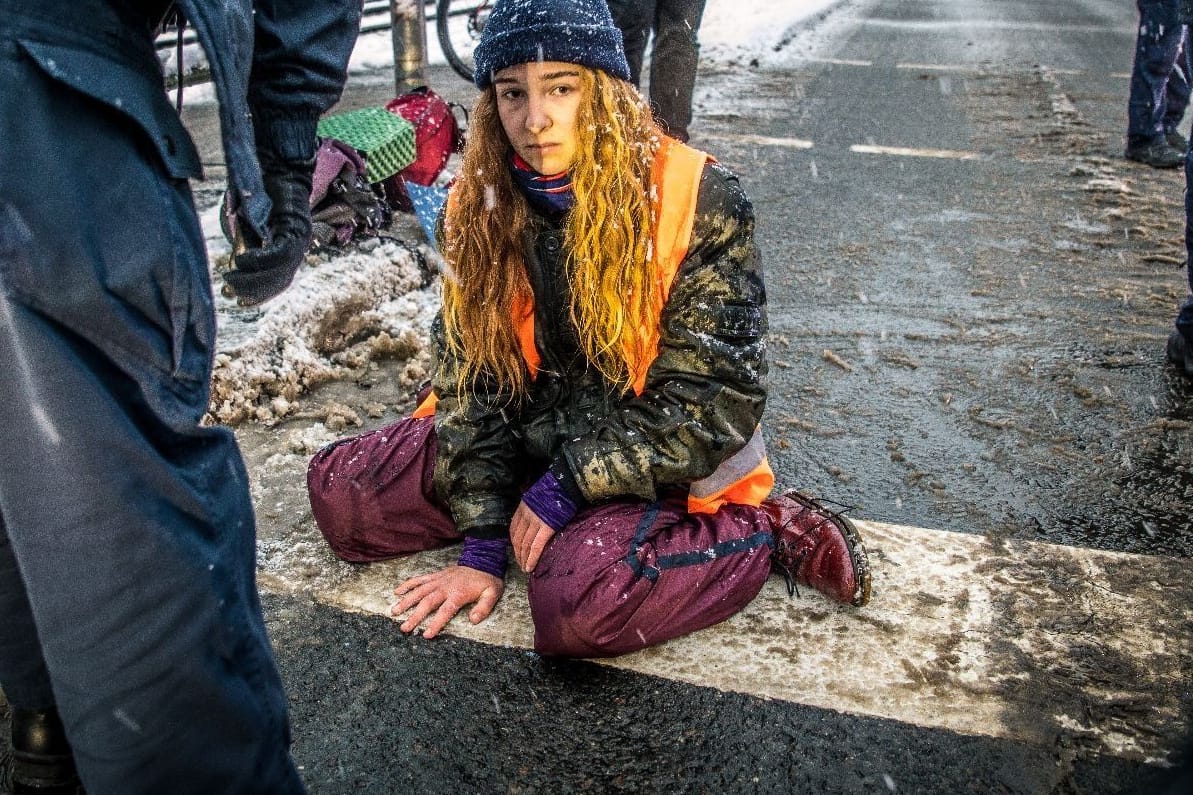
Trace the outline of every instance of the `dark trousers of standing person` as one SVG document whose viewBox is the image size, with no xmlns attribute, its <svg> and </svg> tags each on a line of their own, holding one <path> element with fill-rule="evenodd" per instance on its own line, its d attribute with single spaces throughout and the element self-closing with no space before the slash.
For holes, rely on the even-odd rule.
<svg viewBox="0 0 1193 795">
<path fill-rule="evenodd" d="M 1176 331 L 1183 337 L 1186 374 L 1193 377 L 1193 369 L 1189 369 L 1188 363 L 1193 363 L 1193 263 L 1193 211 L 1193 193 L 1190 189 L 1193 184 L 1193 144 L 1186 150 L 1185 165 L 1186 188 L 1184 196 L 1185 218 L 1186 276 L 1189 292 L 1175 320 Z M 1187 59 L 1192 63 L 1193 59 Z"/>
<path fill-rule="evenodd" d="M 1176 0 L 1137 0 L 1140 22 L 1129 92 L 1127 149 L 1164 141 L 1170 133 L 1175 132 L 1189 103 L 1190 87 L 1186 61 L 1183 57 L 1186 29 L 1178 20 Z"/>
<path fill-rule="evenodd" d="M 646 47 L 653 32 L 649 94 L 656 118 L 671 136 L 687 142 L 692 118 L 692 99 L 698 63 L 698 34 L 706 0 L 609 0 L 610 11 L 623 36 L 624 47 L 633 83 L 639 85 Z"/>
<path fill-rule="evenodd" d="M 284 694 L 266 633 L 255 583 L 255 527 L 244 464 L 229 430 L 200 425 L 208 404 L 215 324 L 204 242 L 187 179 L 199 173 L 198 153 L 167 99 L 148 26 L 130 27 L 124 14 L 138 5 L 48 1 L 36 4 L 0 3 L 0 85 L 22 88 L 0 92 L 0 137 L 7 155 L 0 171 L 0 541 L 0 686 L 14 710 L 58 710 L 88 794 L 301 793 L 304 789 L 288 752 L 289 730 Z"/>
<path fill-rule="evenodd" d="M 1177 132 L 1189 105 L 1193 87 L 1188 67 L 1188 57 L 1189 33 L 1186 25 L 1183 32 L 1176 61 L 1177 67 L 1172 72 L 1166 85 L 1165 106 L 1163 124 L 1167 137 Z"/>
<path fill-rule="evenodd" d="M 1167 347 L 1167 358 L 1189 377 L 1193 377 L 1193 189 L 1193 143 L 1186 148 L 1184 165 L 1186 182 L 1184 197 L 1185 217 L 1184 235 L 1186 251 L 1185 269 L 1189 292 L 1175 319 L 1175 330 L 1170 336 Z M 1178 4 L 1178 20 L 1187 24 L 1193 19 L 1193 1 L 1181 0 Z M 1193 60 L 1187 48 L 1183 51 L 1182 62 L 1187 74 L 1193 74 Z"/>
</svg>

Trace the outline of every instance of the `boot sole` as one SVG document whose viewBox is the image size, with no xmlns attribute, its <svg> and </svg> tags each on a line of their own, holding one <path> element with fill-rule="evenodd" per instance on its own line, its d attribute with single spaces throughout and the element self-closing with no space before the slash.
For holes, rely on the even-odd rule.
<svg viewBox="0 0 1193 795">
<path fill-rule="evenodd" d="M 13 792 L 33 791 L 44 790 L 55 793 L 75 792 L 79 791 L 79 781 L 72 757 L 33 754 L 13 751 L 9 763 L 9 785 Z"/>
</svg>

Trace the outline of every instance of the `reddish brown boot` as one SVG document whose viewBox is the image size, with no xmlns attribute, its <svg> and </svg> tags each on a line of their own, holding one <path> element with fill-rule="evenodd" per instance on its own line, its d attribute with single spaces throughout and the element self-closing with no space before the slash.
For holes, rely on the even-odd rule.
<svg viewBox="0 0 1193 795">
<path fill-rule="evenodd" d="M 772 556 L 773 563 L 785 574 L 793 591 L 792 581 L 811 587 L 836 601 L 860 607 L 869 601 L 871 593 L 871 579 L 867 555 L 854 525 L 843 515 L 825 508 L 820 502 L 798 492 L 793 491 L 763 502 L 762 507 L 771 520 L 775 540 Z"/>
</svg>

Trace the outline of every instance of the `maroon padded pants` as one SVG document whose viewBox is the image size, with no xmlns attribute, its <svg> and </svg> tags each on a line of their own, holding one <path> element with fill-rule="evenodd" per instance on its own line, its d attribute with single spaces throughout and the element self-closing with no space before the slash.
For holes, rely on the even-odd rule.
<svg viewBox="0 0 1193 795">
<path fill-rule="evenodd" d="M 716 624 L 737 612 L 757 595 L 770 571 L 771 528 L 765 512 L 751 506 L 725 505 L 715 514 L 687 514 L 685 495 L 678 491 L 653 502 L 630 499 L 606 502 L 583 510 L 549 543 L 528 582 L 536 651 L 548 656 L 599 657 L 626 654 Z M 308 467 L 308 489 L 315 520 L 334 552 L 345 561 L 370 562 L 445 546 L 462 540 L 444 506 L 436 499 L 431 485 L 436 449 L 433 418 L 407 418 L 379 430 L 333 443 L 316 454 Z"/>
</svg>

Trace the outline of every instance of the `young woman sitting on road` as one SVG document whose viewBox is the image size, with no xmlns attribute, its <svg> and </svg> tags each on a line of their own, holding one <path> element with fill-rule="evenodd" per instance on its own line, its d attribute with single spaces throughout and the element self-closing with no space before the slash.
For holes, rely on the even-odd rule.
<svg viewBox="0 0 1193 795">
<path fill-rule="evenodd" d="M 433 637 L 463 608 L 475 624 L 488 616 L 502 594 L 508 549 L 529 577 L 529 598 L 539 653 L 575 657 L 612 656 L 634 651 L 720 622 L 751 602 L 774 567 L 837 601 L 860 606 L 870 599 L 870 577 L 865 553 L 852 523 L 798 493 L 767 500 L 773 484 L 760 425 L 765 403 L 765 293 L 753 238 L 753 211 L 736 178 L 706 155 L 662 135 L 629 77 L 621 40 L 603 0 L 498 0 L 475 53 L 478 98 L 462 167 L 445 211 L 443 309 L 434 329 L 439 357 L 431 395 L 411 417 L 378 431 L 331 445 L 313 458 L 308 479 L 315 518 L 336 554 L 351 562 L 383 559 L 464 540 L 458 564 L 399 584 L 393 614 L 406 616 L 400 629 Z"/>
</svg>

